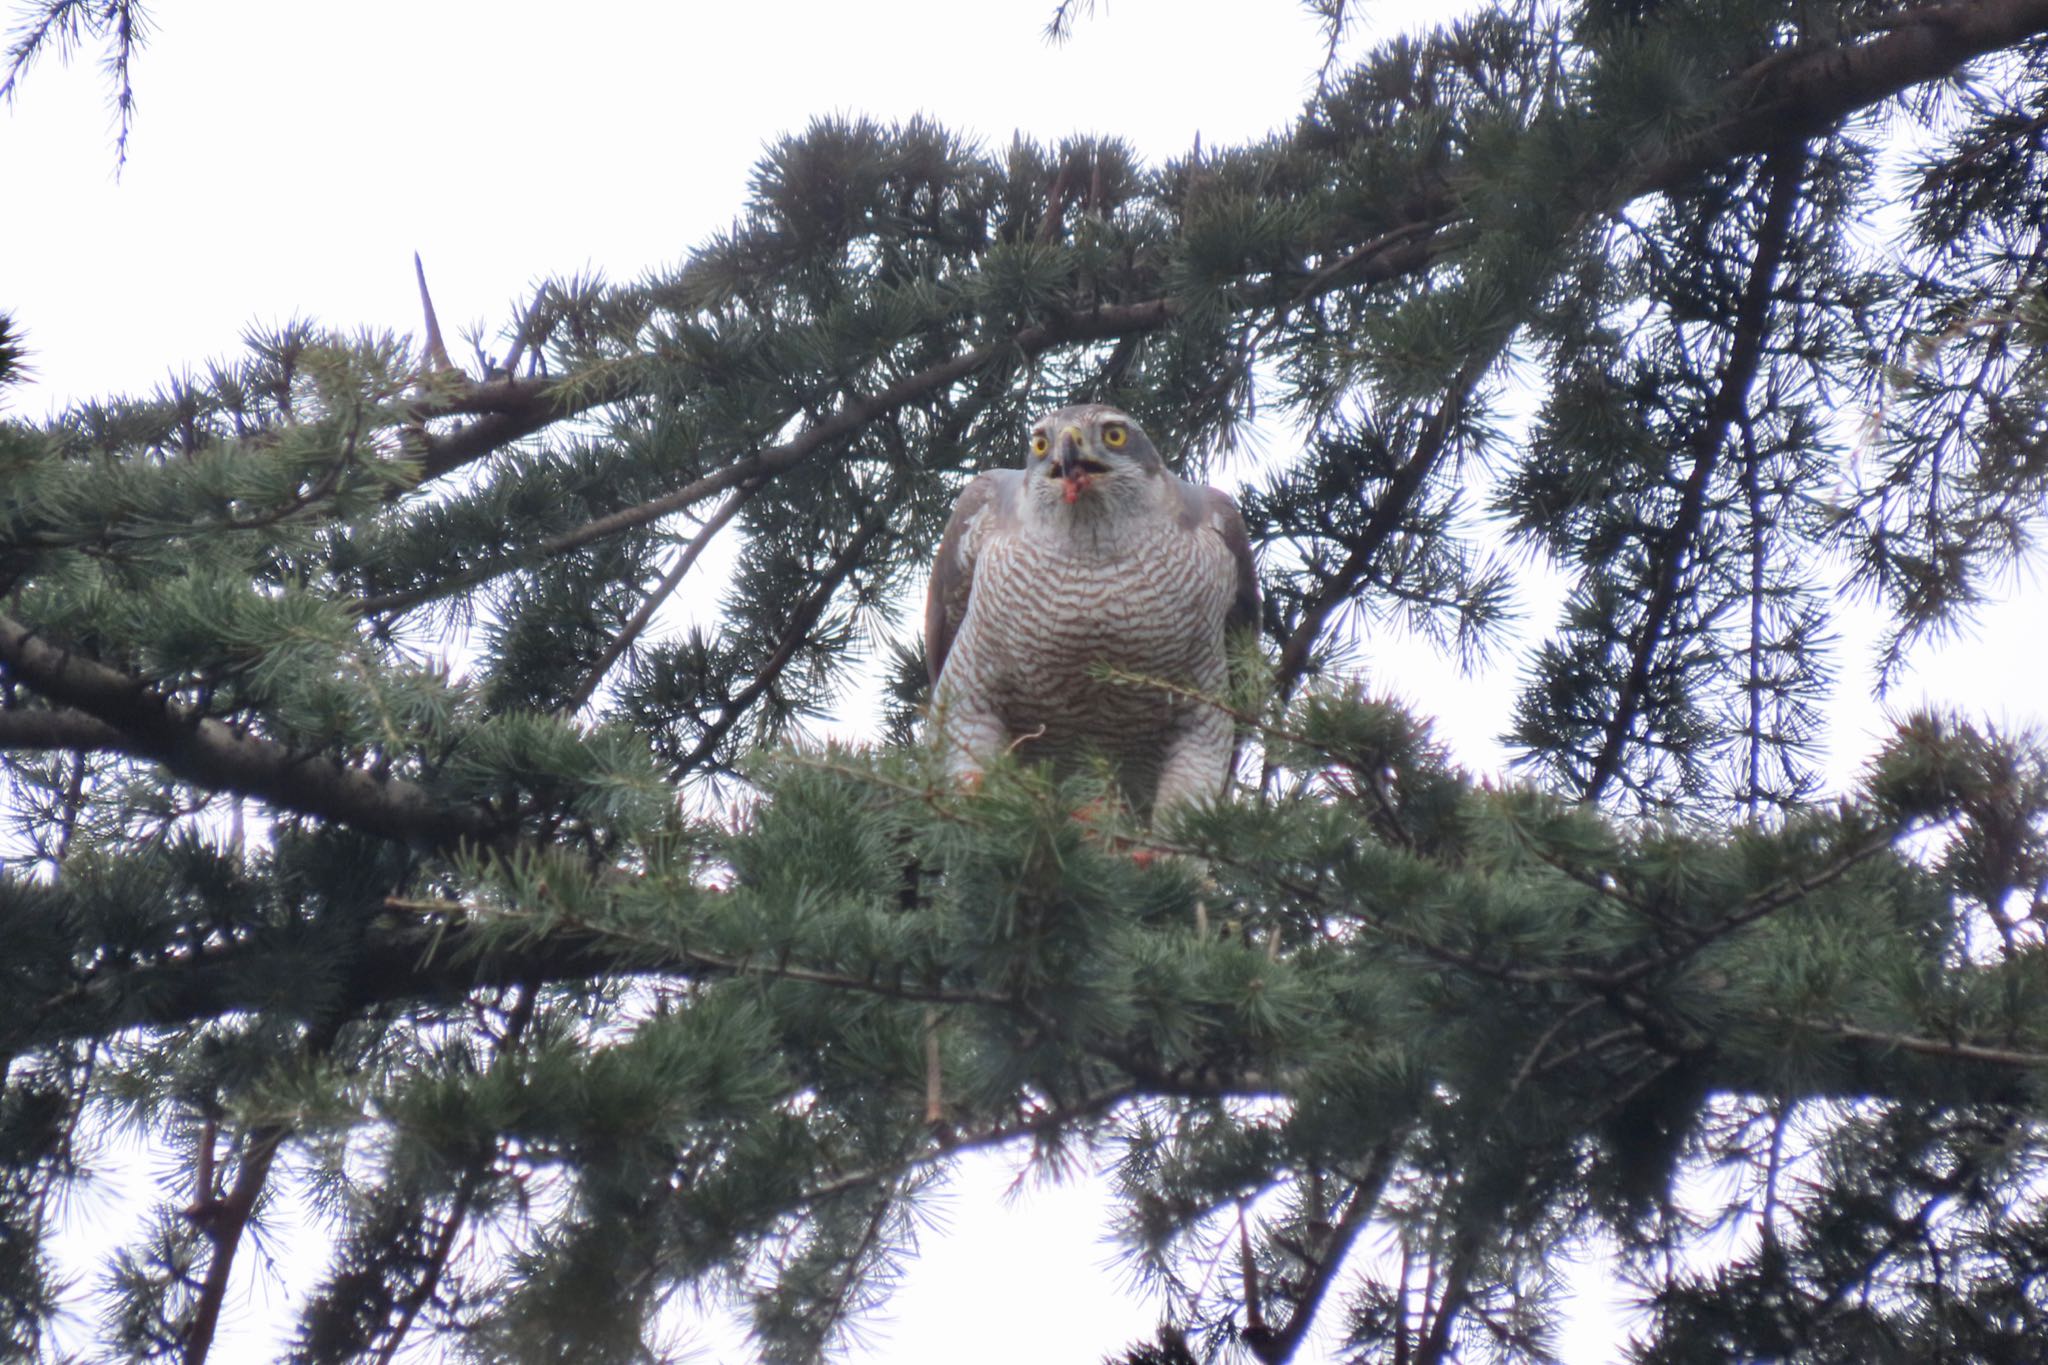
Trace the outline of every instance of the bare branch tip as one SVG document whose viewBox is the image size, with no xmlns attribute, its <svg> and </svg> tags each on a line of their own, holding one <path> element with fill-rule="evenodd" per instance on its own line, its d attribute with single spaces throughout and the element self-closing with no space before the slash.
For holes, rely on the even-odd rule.
<svg viewBox="0 0 2048 1365">
<path fill-rule="evenodd" d="M 452 371 L 456 368 L 450 359 L 444 342 L 431 296 L 420 252 L 414 251 L 414 261 L 424 320 L 423 372 L 427 373 Z"/>
</svg>

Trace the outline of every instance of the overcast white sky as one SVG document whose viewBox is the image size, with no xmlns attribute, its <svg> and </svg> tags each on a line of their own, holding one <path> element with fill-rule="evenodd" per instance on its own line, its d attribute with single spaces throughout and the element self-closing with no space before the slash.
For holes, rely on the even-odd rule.
<svg viewBox="0 0 2048 1365">
<path fill-rule="evenodd" d="M 418 319 L 411 253 L 423 255 L 449 344 L 466 324 L 494 334 L 534 280 L 579 271 L 625 280 L 673 262 L 735 215 L 762 144 L 825 113 L 922 114 L 999 146 L 1017 129 L 1046 140 L 1077 132 L 1118 133 L 1149 158 L 1244 141 L 1284 127 L 1302 104 L 1321 56 L 1321 34 L 1294 0 L 1110 0 L 1057 49 L 1041 36 L 1056 0 L 785 0 L 770 4 L 388 0 L 302 5 L 265 0 L 157 0 L 158 32 L 134 71 L 140 104 L 125 173 L 116 181 L 105 85 L 94 61 L 33 71 L 13 112 L 0 112 L 0 303 L 25 331 L 36 381 L 8 398 L 13 415 L 37 417 L 81 398 L 137 391 L 234 349 L 245 326 L 304 316 L 337 326 L 415 331 Z M 1091 1361 L 1153 1327 L 1157 1306 L 1132 1300 L 1101 1243 L 1099 1192 L 1086 1184 L 1000 1205 L 1009 1170 L 984 1162 L 964 1176 L 947 1237 L 933 1239 L 865 1359 L 920 1362 L 959 1358 L 965 1341 L 982 1362 Z M 1919 655 L 1914 673 L 1881 702 L 1853 656 L 1835 717 L 1833 772 L 1846 781 L 1895 715 L 1927 696 L 2003 722 L 2039 721 L 2043 652 L 2037 583 L 2023 583 L 1970 634 Z M 1412 641 L 1368 653 L 1374 682 L 1419 701 L 1470 766 L 1495 768 L 1512 672 L 1468 679 Z M 234 1308 L 218 1359 L 257 1359 L 291 1288 L 270 1285 Z M 1469 6 L 1381 0 L 1369 7 L 1385 29 Z M 1575 1363 L 1609 1358 L 1597 1321 L 1565 1351 Z M 83 1240 L 127 1202 L 88 1200 Z M 1542 627 L 1549 604 L 1531 600 L 1532 626 Z"/>
</svg>

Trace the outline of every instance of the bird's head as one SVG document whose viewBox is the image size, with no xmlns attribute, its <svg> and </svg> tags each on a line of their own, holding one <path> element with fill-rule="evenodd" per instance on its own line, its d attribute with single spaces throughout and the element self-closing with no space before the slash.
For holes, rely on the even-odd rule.
<svg viewBox="0 0 2048 1365">
<path fill-rule="evenodd" d="M 1144 431 L 1125 413 L 1102 404 L 1063 408 L 1040 418 L 1030 430 L 1026 471 L 1031 500 L 1041 508 L 1071 507 L 1076 515 L 1128 505 L 1147 495 L 1164 471 L 1164 463 Z"/>
</svg>

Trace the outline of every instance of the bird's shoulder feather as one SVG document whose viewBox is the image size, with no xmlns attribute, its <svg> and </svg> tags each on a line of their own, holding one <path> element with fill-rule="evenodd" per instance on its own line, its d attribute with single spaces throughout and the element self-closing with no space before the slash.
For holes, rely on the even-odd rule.
<svg viewBox="0 0 2048 1365">
<path fill-rule="evenodd" d="M 929 679 L 935 687 L 966 610 L 977 557 L 989 536 L 1009 533 L 1014 528 L 1024 475 L 1020 469 L 986 471 L 970 482 L 957 498 L 934 560 L 927 597 L 925 625 L 926 660 Z"/>
<path fill-rule="evenodd" d="M 1232 558 L 1235 576 L 1231 605 L 1226 621 L 1230 629 L 1257 629 L 1260 597 L 1256 567 L 1243 518 L 1235 501 L 1223 491 L 1182 480 L 1181 525 L 1189 531 L 1215 533 Z"/>
</svg>

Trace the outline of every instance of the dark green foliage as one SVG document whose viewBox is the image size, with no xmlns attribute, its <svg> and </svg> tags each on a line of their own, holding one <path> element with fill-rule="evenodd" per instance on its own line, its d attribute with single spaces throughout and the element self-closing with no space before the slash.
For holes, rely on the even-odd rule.
<svg viewBox="0 0 2048 1365">
<path fill-rule="evenodd" d="M 1823 801 L 1812 751 L 1839 661 L 1830 618 L 1842 580 L 1878 603 L 1893 652 L 1963 619 L 2033 543 L 2048 490 L 2047 8 L 2032 0 L 1909 9 L 1804 0 L 1579 4 L 1509 5 L 1336 67 L 1286 132 L 1152 166 L 1112 137 L 978 149 L 933 124 L 830 119 L 773 146 L 733 227 L 657 278 L 545 284 L 483 375 L 434 367 L 407 341 L 292 323 L 184 382 L 0 429 L 0 853 L 0 1351 L 48 1355 L 65 1202 L 108 1160 L 96 1139 L 125 1124 L 173 1171 L 139 1233 L 103 1258 L 100 1345 L 115 1359 L 204 1359 L 234 1260 L 304 1207 L 333 1250 L 290 1338 L 297 1361 L 379 1360 L 415 1346 L 487 1359 L 628 1360 L 661 1350 L 692 1294 L 743 1308 L 766 1358 L 807 1361 L 844 1343 L 916 1247 L 921 1196 L 960 1152 L 1008 1143 L 1055 1172 L 1082 1158 L 1114 1167 L 1119 1236 L 1171 1321 L 1128 1360 L 1300 1359 L 1312 1328 L 1356 1360 L 1539 1360 L 1554 1352 L 1561 1252 L 1603 1246 L 1642 1284 L 1641 1360 L 2024 1360 L 2046 1339 L 2048 749 L 1950 716 L 1908 721 L 1849 796 Z M 998 767 L 962 792 L 914 742 L 924 667 L 907 617 L 955 494 L 976 471 L 1013 462 L 1027 416 L 1081 398 L 1125 406 L 1190 473 L 1266 415 L 1298 423 L 1239 490 L 1264 573 L 1261 684 L 1233 698 L 1255 781 L 1229 802 L 1134 828 L 1105 779 Z M 1498 706 L 1526 782 L 1473 782 L 1407 714 L 1344 681 L 1390 618 L 1471 659 L 1503 657 L 1525 564 L 1569 580 Z M 79 6 L 53 41 L 120 36 L 133 6 Z M 876 749 L 803 743 L 832 711 L 851 709 Z M 0 318 L 0 385 L 26 378 L 20 334 Z M 1349 7 L 1315 0 L 1336 52 Z M 679 592 L 718 619 L 676 625 Z"/>
</svg>

